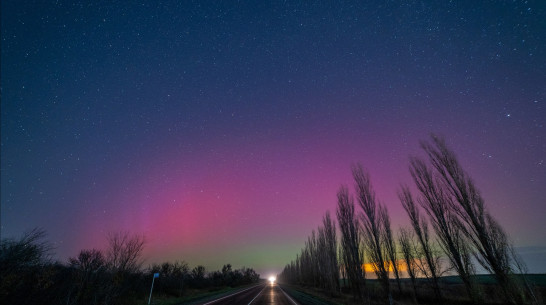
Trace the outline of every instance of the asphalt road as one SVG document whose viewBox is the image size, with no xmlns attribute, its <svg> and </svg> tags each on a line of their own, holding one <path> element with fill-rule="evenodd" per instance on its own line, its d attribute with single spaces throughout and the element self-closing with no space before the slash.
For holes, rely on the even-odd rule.
<svg viewBox="0 0 546 305">
<path fill-rule="evenodd" d="M 275 305 L 300 305 L 285 294 L 277 284 L 269 284 L 260 285 L 241 292 L 220 298 L 203 304 L 204 305 L 226 305 L 230 304 L 245 305 L 264 305 L 268 304 Z"/>
</svg>

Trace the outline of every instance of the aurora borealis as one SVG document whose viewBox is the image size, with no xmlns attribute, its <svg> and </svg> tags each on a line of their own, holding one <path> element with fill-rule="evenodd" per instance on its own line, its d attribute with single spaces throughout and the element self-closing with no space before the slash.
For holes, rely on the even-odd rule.
<svg viewBox="0 0 546 305">
<path fill-rule="evenodd" d="M 540 1 L 381 1 L 332 3 L 267 2 L 208 2 L 198 1 L 134 2 L 2 1 L 1 90 L 1 237 L 18 236 L 35 227 L 44 227 L 60 261 L 77 254 L 80 249 L 104 248 L 107 232 L 124 231 L 146 235 L 146 263 L 178 259 L 216 269 L 224 263 L 255 268 L 263 276 L 279 270 L 294 257 L 326 210 L 335 211 L 336 191 L 342 183 L 352 187 L 350 166 L 360 161 L 370 172 L 378 197 L 388 206 L 395 228 L 408 223 L 395 192 L 401 183 L 409 183 L 408 156 L 420 153 L 419 142 L 434 133 L 443 135 L 477 183 L 491 211 L 525 255 L 532 272 L 546 272 L 544 221 L 546 217 L 546 6 Z"/>
</svg>

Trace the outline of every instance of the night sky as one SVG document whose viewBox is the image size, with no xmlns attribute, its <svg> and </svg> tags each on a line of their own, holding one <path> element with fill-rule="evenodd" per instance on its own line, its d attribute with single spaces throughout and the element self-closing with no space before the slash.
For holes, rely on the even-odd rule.
<svg viewBox="0 0 546 305">
<path fill-rule="evenodd" d="M 418 143 L 433 133 L 444 136 L 480 189 L 488 207 L 508 233 L 534 272 L 546 272 L 546 30 L 546 1 L 343 1 L 271 1 L 144 1 L 106 1 L 71 3 L 64 1 L 7 1 L 1 2 L 1 237 L 17 237 L 35 227 L 43 227 L 56 248 L 55 258 L 65 261 L 82 249 L 105 248 L 107 232 L 128 231 L 146 236 L 145 264 L 178 259 L 215 269 L 226 263 L 254 268 L 264 275 L 278 271 L 293 258 L 326 210 L 335 211 L 337 190 L 342 183 L 352 187 L 351 164 L 359 161 L 369 170 L 378 196 L 388 207 L 395 227 L 409 225 L 396 193 L 401 183 L 412 183 L 408 171 L 409 155 L 422 155 Z"/>
</svg>

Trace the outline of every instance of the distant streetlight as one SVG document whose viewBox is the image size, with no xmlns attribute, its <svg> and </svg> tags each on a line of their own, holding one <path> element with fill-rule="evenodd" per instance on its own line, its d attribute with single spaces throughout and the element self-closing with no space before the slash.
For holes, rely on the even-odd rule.
<svg viewBox="0 0 546 305">
<path fill-rule="evenodd" d="M 159 273 L 154 273 L 152 282 L 150 294 L 148 304 L 149 305 L 151 302 L 152 295 L 153 289 L 155 278 L 158 278 L 159 277 Z"/>
</svg>

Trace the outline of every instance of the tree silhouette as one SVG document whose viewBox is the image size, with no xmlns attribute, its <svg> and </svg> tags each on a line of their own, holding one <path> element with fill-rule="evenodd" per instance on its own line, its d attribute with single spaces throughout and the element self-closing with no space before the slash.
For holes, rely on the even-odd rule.
<svg viewBox="0 0 546 305">
<path fill-rule="evenodd" d="M 385 249 L 388 259 L 390 267 L 391 265 L 395 276 L 398 288 L 398 292 L 401 293 L 402 291 L 399 273 L 398 258 L 397 254 L 398 254 L 397 248 L 395 242 L 392 232 L 391 226 L 390 219 L 387 208 L 385 207 L 381 210 L 384 227 L 384 234 L 383 234 Z"/>
<path fill-rule="evenodd" d="M 51 272 L 51 267 L 50 256 L 52 247 L 45 239 L 46 234 L 44 229 L 36 228 L 31 231 L 26 233 L 18 240 L 12 239 L 2 239 L 0 245 L 0 298 L 3 304 L 41 304 L 40 300 L 44 299 L 49 295 L 48 291 L 51 287 L 50 278 L 44 276 L 46 271 Z"/>
<path fill-rule="evenodd" d="M 74 269 L 74 275 L 73 277 L 75 281 L 74 285 L 76 290 L 74 298 L 74 302 L 77 304 L 89 304 L 94 302 L 92 301 L 104 300 L 106 291 L 107 291 L 108 279 L 106 273 L 106 261 L 104 256 L 100 250 L 93 249 L 91 250 L 81 250 L 77 257 L 69 259 L 69 266 Z"/>
<path fill-rule="evenodd" d="M 331 218 L 330 213 L 328 211 L 323 217 L 323 226 L 318 228 L 318 251 L 320 262 L 320 266 L 324 271 L 323 283 L 327 290 L 333 295 L 338 293 L 339 289 L 339 268 L 337 258 L 337 244 L 335 223 Z"/>
<path fill-rule="evenodd" d="M 428 214 L 441 246 L 448 258 L 452 267 L 458 273 L 464 284 L 468 295 L 475 304 L 481 303 L 472 278 L 475 273 L 473 264 L 471 260 L 472 256 L 472 251 L 470 247 L 470 243 L 464 232 L 464 228 L 456 214 L 453 210 L 453 204 L 452 199 L 445 187 L 442 180 L 433 173 L 432 169 L 427 166 L 422 160 L 416 158 L 412 158 L 410 168 L 411 175 L 421 195 L 418 201 Z"/>
<path fill-rule="evenodd" d="M 461 167 L 452 151 L 448 149 L 443 139 L 433 136 L 430 144 L 422 141 L 421 145 L 429 159 L 410 158 L 410 172 L 419 194 L 415 200 L 408 186 L 402 186 L 397 194 L 410 220 L 412 230 L 400 229 L 397 244 L 392 231 L 390 218 L 386 207 L 377 200 L 371 184 L 369 175 L 360 164 L 353 166 L 352 172 L 355 183 L 355 192 L 361 212 L 355 217 L 354 204 L 347 187 L 341 186 L 337 194 L 337 217 L 341 234 L 338 259 L 334 244 L 327 240 L 335 240 L 335 234 L 325 233 L 335 226 L 326 213 L 322 225 L 308 237 L 304 247 L 294 261 L 286 265 L 278 279 L 294 284 L 314 286 L 331 293 L 334 289 L 331 265 L 339 265 L 338 269 L 347 277 L 354 297 L 362 298 L 362 288 L 366 291 L 364 278 L 359 276 L 360 266 L 365 253 L 371 264 L 383 292 L 383 301 L 392 304 L 389 273 L 391 266 L 398 285 L 398 291 L 402 292 L 398 255 L 400 250 L 411 281 L 413 302 L 417 302 L 417 278 L 422 275 L 428 279 L 436 303 L 451 302 L 443 298 L 439 279 L 445 272 L 453 270 L 457 272 L 471 301 L 476 304 L 482 301 L 475 278 L 473 257 L 494 276 L 505 297 L 504 301 L 522 305 L 526 296 L 535 304 L 538 299 L 533 290 L 532 285 L 525 276 L 521 276 L 521 284 L 514 280 L 512 268 L 517 268 L 522 274 L 526 274 L 526 267 L 517 254 L 503 229 L 487 210 L 482 197 L 471 179 Z M 449 263 L 448 270 L 443 262 L 445 257 Z M 429 230 L 430 223 L 434 231 Z M 362 279 L 362 287 L 358 283 Z"/>
<path fill-rule="evenodd" d="M 523 300 L 511 277 L 512 271 L 510 249 L 510 244 L 505 232 L 495 219 L 490 214 L 485 206 L 485 202 L 470 176 L 465 172 L 459 163 L 453 151 L 448 148 L 443 138 L 433 135 L 430 142 L 421 142 L 421 147 L 426 153 L 430 163 L 439 179 L 438 184 L 445 195 L 453 198 L 449 202 L 451 207 L 464 225 L 460 227 L 470 240 L 478 254 L 477 259 L 482 266 L 494 274 L 505 296 L 510 303 L 522 304 Z"/>
<path fill-rule="evenodd" d="M 440 267 L 437 259 L 434 254 L 432 242 L 430 238 L 428 227 L 426 220 L 427 219 L 421 218 L 419 210 L 408 187 L 403 185 L 398 195 L 404 209 L 409 216 L 411 225 L 417 237 L 420 246 L 418 250 L 418 257 L 424 257 L 423 264 L 418 265 L 420 269 L 426 277 L 432 279 L 432 285 L 435 297 L 437 301 L 442 299 L 438 280 L 440 273 Z"/>
<path fill-rule="evenodd" d="M 201 288 L 206 285 L 205 284 L 205 276 L 206 270 L 204 266 L 200 265 L 197 266 L 193 268 L 191 272 L 192 285 L 197 288 Z"/>
<path fill-rule="evenodd" d="M 359 223 L 355 213 L 354 201 L 350 195 L 347 187 L 341 186 L 337 194 L 338 202 L 336 213 L 341 233 L 341 253 L 340 258 L 343 257 L 344 267 L 343 269 L 346 273 L 354 296 L 362 300 L 363 293 L 362 289 L 365 289 L 365 283 L 362 270 L 363 262 L 363 257 L 361 245 L 361 236 L 359 230 Z"/>
<path fill-rule="evenodd" d="M 416 281 L 418 269 L 417 262 L 416 247 L 414 237 L 414 235 L 412 231 L 401 228 L 399 232 L 399 242 L 403 258 L 407 268 L 407 272 L 410 278 L 412 286 L 412 297 L 415 303 L 417 303 L 417 288 Z"/>
<path fill-rule="evenodd" d="M 145 244 L 144 237 L 136 235 L 131 235 L 127 232 L 109 233 L 108 240 L 109 247 L 107 251 L 107 260 L 109 268 L 115 271 L 123 273 L 129 273 L 138 271 L 142 263 L 140 259 Z"/>
<path fill-rule="evenodd" d="M 361 215 L 361 221 L 369 255 L 375 273 L 383 288 L 386 302 L 392 304 L 392 297 L 390 291 L 390 286 L 388 270 L 388 263 L 389 259 L 385 247 L 385 241 L 387 240 L 385 226 L 386 223 L 384 207 L 376 201 L 375 194 L 372 188 L 370 178 L 361 165 L 358 164 L 353 167 L 353 177 L 355 181 L 355 185 L 358 202 L 363 212 Z"/>
</svg>

